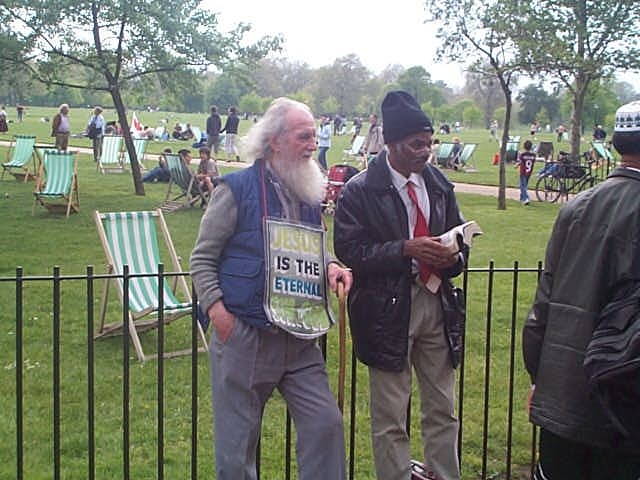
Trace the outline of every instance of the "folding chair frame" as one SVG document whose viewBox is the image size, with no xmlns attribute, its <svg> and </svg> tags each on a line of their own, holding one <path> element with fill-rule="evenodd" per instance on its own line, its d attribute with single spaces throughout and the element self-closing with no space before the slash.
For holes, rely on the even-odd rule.
<svg viewBox="0 0 640 480">
<path fill-rule="evenodd" d="M 195 174 L 182 165 L 182 160 L 178 154 L 165 154 L 170 174 L 170 178 L 167 189 L 164 201 L 159 208 L 164 212 L 169 213 L 182 208 L 192 207 L 199 201 L 205 202 L 208 200 L 206 195 L 195 182 Z M 190 177 L 186 185 L 180 185 L 181 181 L 185 181 L 186 178 L 179 179 L 178 176 L 183 175 L 179 172 L 190 175 Z M 179 194 L 172 198 L 172 188 L 175 184 L 182 190 Z"/>
<path fill-rule="evenodd" d="M 103 138 L 103 147 L 102 154 L 97 164 L 97 168 L 102 174 L 113 173 L 123 173 L 125 170 L 123 162 L 123 137 L 118 135 L 105 135 Z M 113 139 L 119 139 L 118 143 L 115 147 L 110 147 L 107 153 L 111 155 L 115 155 L 115 161 L 104 162 L 105 154 L 105 142 L 117 142 Z M 111 151 L 115 149 L 115 153 Z"/>
<path fill-rule="evenodd" d="M 14 176 L 18 180 L 22 179 L 25 183 L 30 180 L 35 180 L 38 173 L 41 160 L 35 146 L 36 136 L 30 135 L 16 135 L 7 151 L 7 162 L 2 164 L 3 170 L 0 176 L 1 181 L 4 177 L 5 173 L 8 172 Z M 22 163 L 14 163 L 13 155 L 19 142 L 21 139 L 28 140 L 32 140 L 33 142 L 31 155 L 29 155 L 29 159 Z M 33 173 L 30 171 L 29 166 L 33 159 Z M 21 169 L 21 172 L 12 171 L 12 169 Z"/>
<path fill-rule="evenodd" d="M 44 159 L 40 162 L 39 171 L 36 180 L 36 186 L 34 192 L 34 203 L 32 209 L 32 215 L 34 215 L 38 202 L 49 211 L 66 211 L 66 217 L 68 218 L 71 212 L 79 213 L 79 191 L 77 177 L 77 160 L 72 152 L 48 151 L 44 151 Z M 72 156 L 72 176 L 69 191 L 64 193 L 46 194 L 42 191 L 46 187 L 46 183 L 51 179 L 46 176 L 50 175 L 46 170 L 46 157 L 51 154 L 68 156 Z M 61 198 L 65 200 L 65 204 L 53 203 L 44 200 L 45 198 L 50 199 L 57 198 Z"/>
<path fill-rule="evenodd" d="M 169 311 L 159 312 L 157 308 L 150 307 L 140 312 L 135 313 L 130 310 L 126 313 L 126 321 L 129 334 L 138 358 L 141 361 L 158 358 L 158 354 L 145 354 L 138 334 L 158 327 L 160 319 L 167 325 L 184 316 L 191 316 L 194 307 L 189 288 L 183 275 L 179 275 L 173 278 L 171 289 L 174 294 L 180 290 L 192 308 L 177 310 L 173 312 Z M 100 325 L 95 339 L 123 334 L 124 322 L 105 323 L 106 313 L 111 281 L 115 282 L 120 305 L 124 305 L 124 296 L 123 285 L 116 278 L 110 277 L 106 279 L 101 299 L 100 312 Z M 161 210 L 149 212 L 153 218 L 157 218 L 164 241 L 170 256 L 173 272 L 182 273 L 180 262 Z M 94 213 L 94 218 L 102 246 L 107 258 L 107 274 L 114 275 L 116 263 L 112 255 L 108 242 L 103 220 L 109 214 L 96 211 Z M 197 321 L 198 338 L 202 345 L 198 348 L 198 352 L 208 352 L 208 344 L 201 324 Z M 192 348 L 162 353 L 164 358 L 169 358 L 191 354 Z M 130 275 L 134 275 L 144 273 L 129 271 Z M 150 314 L 152 318 L 144 319 Z M 150 272 L 149 275 L 157 275 Z"/>
</svg>

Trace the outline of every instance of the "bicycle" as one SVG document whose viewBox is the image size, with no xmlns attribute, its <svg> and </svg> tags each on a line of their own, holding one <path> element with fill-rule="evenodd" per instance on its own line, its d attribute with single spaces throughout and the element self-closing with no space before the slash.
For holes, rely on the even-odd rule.
<svg viewBox="0 0 640 480">
<path fill-rule="evenodd" d="M 585 167 L 579 164 L 571 161 L 568 153 L 560 151 L 557 162 L 547 162 L 537 175 L 539 177 L 536 183 L 535 190 L 538 201 L 555 202 L 562 196 L 567 199 L 569 194 L 574 194 L 594 186 L 596 179 L 591 173 L 593 160 L 584 155 L 587 160 Z"/>
</svg>

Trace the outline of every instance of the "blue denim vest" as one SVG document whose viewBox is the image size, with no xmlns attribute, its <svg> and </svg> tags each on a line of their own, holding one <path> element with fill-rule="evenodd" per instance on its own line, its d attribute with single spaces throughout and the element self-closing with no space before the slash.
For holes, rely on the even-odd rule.
<svg viewBox="0 0 640 480">
<path fill-rule="evenodd" d="M 251 167 L 225 175 L 222 180 L 230 187 L 238 208 L 237 221 L 235 232 L 229 240 L 221 256 L 219 268 L 219 279 L 226 309 L 248 324 L 261 328 L 270 326 L 263 305 L 265 290 L 265 252 L 263 222 L 266 196 L 267 217 L 282 218 L 283 210 L 272 183 L 272 178 L 263 161 L 258 159 Z M 300 209 L 302 222 L 315 225 L 321 225 L 320 208 L 301 203 Z"/>
</svg>

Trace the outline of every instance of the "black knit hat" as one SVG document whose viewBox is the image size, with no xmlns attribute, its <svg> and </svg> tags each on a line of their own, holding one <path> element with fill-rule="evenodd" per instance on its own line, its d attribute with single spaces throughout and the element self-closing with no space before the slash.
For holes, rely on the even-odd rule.
<svg viewBox="0 0 640 480">
<path fill-rule="evenodd" d="M 422 110 L 414 98 L 407 92 L 398 90 L 388 92 L 383 101 L 381 107 L 383 119 L 383 135 L 385 143 L 395 143 L 405 138 L 410 135 L 421 132 L 433 132 L 431 121 Z"/>
</svg>

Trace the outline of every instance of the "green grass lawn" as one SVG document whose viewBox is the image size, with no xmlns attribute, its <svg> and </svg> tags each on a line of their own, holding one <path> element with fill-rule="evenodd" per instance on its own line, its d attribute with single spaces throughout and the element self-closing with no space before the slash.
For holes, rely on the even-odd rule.
<svg viewBox="0 0 640 480">
<path fill-rule="evenodd" d="M 134 196 L 130 174 L 100 175 L 90 155 L 78 154 L 80 213 L 67 219 L 38 207 L 32 217 L 33 183 L 22 184 L 7 176 L 0 184 L 0 277 L 14 276 L 16 266 L 23 266 L 25 276 L 50 275 L 54 265 L 60 266 L 62 275 L 83 275 L 87 265 L 94 265 L 97 273 L 103 273 L 105 260 L 92 217 L 93 211 L 143 210 L 158 207 L 165 195 L 167 184 L 145 184 L 146 196 Z M 503 472 L 510 323 L 514 314 L 520 327 L 535 288 L 535 272 L 519 276 L 516 311 L 512 311 L 512 274 L 505 272 L 494 272 L 493 289 L 489 299 L 489 272 L 470 273 L 465 383 L 463 467 L 465 478 L 476 478 L 481 464 L 482 395 L 486 343 L 485 324 L 490 310 L 492 319 L 491 352 L 491 376 L 489 466 L 490 472 Z M 51 282 L 35 281 L 24 285 L 25 479 L 51 478 L 52 460 L 52 381 Z M 535 267 L 543 256 L 544 248 L 559 206 L 535 202 L 527 208 L 508 200 L 506 210 L 497 210 L 496 198 L 461 194 L 457 196 L 465 218 L 476 220 L 486 233 L 476 239 L 470 261 L 471 268 L 486 268 L 492 260 L 497 267 L 510 269 L 517 260 L 521 267 Z M 61 287 L 62 351 L 62 476 L 66 479 L 86 479 L 86 286 L 79 280 L 64 280 Z M 118 338 L 96 342 L 97 462 L 98 478 L 121 478 L 121 342 Z M 0 479 L 15 476 L 15 291 L 12 283 L 0 282 L 0 407 L 6 412 L 0 419 Z M 186 478 L 189 464 L 190 400 L 190 359 L 178 358 L 165 363 L 165 432 L 166 478 Z M 156 362 L 131 362 L 132 478 L 153 478 L 156 466 Z M 262 479 L 283 478 L 284 407 L 277 395 L 266 409 L 264 425 Z M 211 418 L 207 360 L 203 354 L 199 360 L 199 478 L 213 478 Z M 356 479 L 374 479 L 369 443 L 366 368 L 358 366 L 356 450 Z M 490 164 L 497 145 L 490 142 L 488 132 L 479 130 L 461 134 L 463 141 L 479 143 L 474 158 L 478 173 L 447 172 L 453 180 L 495 184 L 498 170 Z M 184 269 L 198 231 L 202 210 L 194 208 L 165 215 Z M 527 464 L 529 427 L 521 408 L 529 385 L 521 366 L 519 345 L 516 349 L 516 399 L 515 464 Z M 39 142 L 50 141 L 49 126 L 38 119 L 55 111 L 29 107 L 24 124 L 10 124 L 10 134 L 36 133 Z M 334 388 L 337 381 L 336 331 L 330 332 L 328 368 Z M 350 137 L 335 137 L 329 156 L 330 163 L 341 162 Z M 73 132 L 81 130 L 89 117 L 89 110 L 71 109 Z M 187 339 L 185 327 L 177 324 L 168 328 L 168 343 Z M 418 416 L 414 407 L 413 455 L 419 455 Z M 173 115 L 202 127 L 205 115 Z M 149 152 L 159 152 L 165 145 L 175 146 L 183 142 L 151 142 Z M 108 313 L 113 321 L 119 310 L 118 300 L 112 295 Z M 145 346 L 153 350 L 154 332 L 143 334 Z M 71 146 L 89 146 L 89 139 L 71 139 Z M 142 122 L 155 126 L 155 117 L 138 114 Z M 94 305 L 97 310 L 102 283 L 98 280 Z M 509 184 L 514 187 L 518 173 L 509 169 Z M 242 121 L 241 132 L 250 127 L 251 121 Z M 327 218 L 330 245 L 332 222 Z M 5 159 L 6 148 L 0 148 L 0 158 Z"/>
</svg>

